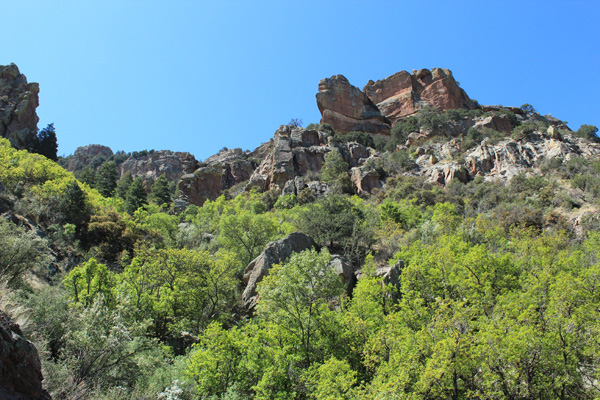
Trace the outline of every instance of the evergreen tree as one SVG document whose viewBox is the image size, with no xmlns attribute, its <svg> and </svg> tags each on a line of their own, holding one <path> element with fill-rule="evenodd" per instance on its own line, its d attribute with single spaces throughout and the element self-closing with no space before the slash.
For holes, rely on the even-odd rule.
<svg viewBox="0 0 600 400">
<path fill-rule="evenodd" d="M 126 172 L 117 183 L 116 190 L 116 192 L 117 196 L 123 199 L 126 199 L 127 193 L 128 192 L 130 187 L 133 182 L 133 178 L 131 172 Z"/>
<path fill-rule="evenodd" d="M 352 193 L 352 183 L 348 174 L 349 166 L 347 162 L 343 158 L 338 150 L 335 148 L 326 155 L 321 172 L 321 180 L 332 185 L 334 193 Z"/>
<path fill-rule="evenodd" d="M 41 131 L 38 134 L 34 139 L 32 144 L 29 149 L 34 152 L 42 155 L 53 161 L 57 161 L 57 151 L 58 147 L 56 135 L 55 130 L 53 123 L 51 123 L 45 128 Z"/>
<path fill-rule="evenodd" d="M 151 200 L 156 204 L 160 206 L 164 204 L 170 205 L 171 200 L 171 193 L 169 189 L 169 183 L 167 179 L 164 175 L 161 175 L 154 183 L 151 188 Z"/>
<path fill-rule="evenodd" d="M 147 204 L 147 195 L 143 185 L 142 177 L 138 177 L 134 179 L 127 193 L 125 201 L 125 210 L 132 215 L 140 207 Z"/>
<path fill-rule="evenodd" d="M 90 186 L 94 187 L 95 181 L 95 176 L 96 172 L 90 166 L 86 166 L 81 170 L 75 173 L 76 178 L 80 181 L 89 185 Z"/>
<path fill-rule="evenodd" d="M 87 222 L 89 215 L 89 211 L 86 202 L 86 195 L 79 186 L 78 181 L 73 181 L 67 188 L 61 201 L 60 206 L 61 211 L 63 214 L 66 221 L 79 226 Z"/>
<path fill-rule="evenodd" d="M 96 173 L 95 178 L 95 183 L 94 187 L 104 196 L 107 197 L 112 196 L 117 186 L 117 182 L 118 174 L 116 164 L 112 161 L 102 164 Z"/>
</svg>

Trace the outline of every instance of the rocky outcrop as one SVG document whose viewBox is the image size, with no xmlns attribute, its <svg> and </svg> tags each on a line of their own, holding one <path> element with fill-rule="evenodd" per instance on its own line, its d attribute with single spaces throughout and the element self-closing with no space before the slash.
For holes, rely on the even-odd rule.
<svg viewBox="0 0 600 400">
<path fill-rule="evenodd" d="M 97 144 L 90 144 L 90 145 L 79 147 L 75 150 L 74 154 L 65 158 L 61 165 L 71 172 L 80 170 L 93 163 L 93 160 L 98 157 L 104 160 L 110 157 L 114 154 L 111 148 L 109 147 Z"/>
<path fill-rule="evenodd" d="M 187 152 L 174 152 L 166 150 L 150 151 L 146 155 L 136 157 L 132 156 L 119 165 L 120 177 L 129 172 L 135 177 L 143 177 L 149 187 L 159 176 L 164 175 L 170 181 L 177 181 L 183 175 L 192 173 L 198 168 L 199 164 L 193 155 Z"/>
<path fill-rule="evenodd" d="M 202 206 L 206 200 L 214 200 L 221 194 L 222 174 L 221 168 L 215 167 L 203 167 L 190 174 L 183 175 L 178 183 L 178 187 L 180 195 L 179 202 L 182 203 L 179 207 L 185 208 L 188 204 L 193 204 L 198 206 Z"/>
<path fill-rule="evenodd" d="M 321 123 L 327 123 L 331 125 L 336 132 L 362 131 L 380 134 L 389 134 L 390 124 L 370 98 L 358 88 L 350 84 L 348 80 L 342 75 L 337 75 L 330 78 L 322 79 L 319 83 L 316 97 L 319 110 L 322 116 Z"/>
<path fill-rule="evenodd" d="M 411 75 L 406 71 L 399 72 L 389 77 L 375 82 L 369 81 L 362 90 L 377 106 L 381 113 L 393 124 L 398 120 L 413 114 L 425 106 L 431 106 L 443 111 L 450 109 L 472 108 L 472 103 L 464 91 L 459 86 L 448 69 L 436 68 L 430 70 L 426 69 L 414 70 Z"/>
<path fill-rule="evenodd" d="M 402 71 L 382 80 L 375 81 L 369 81 L 362 91 L 356 87 L 351 85 L 344 76 L 338 75 L 320 81 L 317 96 L 317 103 L 322 116 L 321 123 L 329 123 L 336 132 L 362 131 L 374 134 L 389 134 L 390 126 L 400 119 L 410 116 L 426 106 L 434 107 L 443 111 L 450 109 L 473 108 L 473 103 L 466 94 L 459 86 L 448 69 L 435 68 L 431 70 L 426 69 L 414 70 L 411 74 L 406 71 Z"/>
<path fill-rule="evenodd" d="M 106 158 L 110 157 L 114 154 L 111 148 L 109 147 L 98 144 L 90 144 L 90 145 L 79 147 L 75 150 L 74 155 L 75 157 L 79 157 L 87 159 L 91 157 L 100 156 Z"/>
<path fill-rule="evenodd" d="M 380 173 L 375 169 L 369 166 L 365 166 L 361 167 L 355 167 L 350 170 L 350 174 L 354 189 L 357 194 L 363 194 L 372 192 L 373 190 L 382 186 Z"/>
<path fill-rule="evenodd" d="M 562 136 L 555 127 L 551 126 L 546 130 L 533 132 L 521 141 L 508 137 L 491 145 L 486 138 L 480 144 L 467 151 L 463 160 L 456 155 L 460 153 L 460 141 L 456 139 L 443 143 L 433 143 L 417 147 L 415 152 L 417 156 L 416 163 L 419 168 L 412 173 L 427 176 L 429 181 L 443 185 L 455 179 L 465 183 L 479 176 L 487 180 L 493 179 L 507 181 L 525 170 L 531 170 L 540 174 L 539 166 L 545 159 L 558 158 L 567 160 L 580 156 L 586 158 L 600 156 L 600 144 L 587 141 L 570 135 Z"/>
<path fill-rule="evenodd" d="M 276 188 L 282 189 L 288 186 L 286 193 L 299 192 L 300 188 L 294 180 L 298 177 L 305 177 L 307 181 L 311 174 L 316 174 L 320 172 L 325 160 L 326 155 L 335 148 L 339 151 L 343 159 L 351 167 L 358 167 L 363 165 L 369 157 L 374 156 L 375 151 L 356 142 L 338 143 L 333 140 L 330 132 L 317 131 L 300 128 L 293 128 L 284 124 L 275 132 L 272 148 L 250 178 L 249 187 L 258 187 L 261 191 Z M 312 182 L 305 182 L 308 187 Z"/>
<path fill-rule="evenodd" d="M 0 136 L 8 139 L 14 147 L 21 149 L 25 149 L 29 147 L 33 139 L 37 134 L 37 128 L 38 118 L 36 113 L 36 109 L 39 104 L 39 85 L 36 83 L 28 83 L 25 75 L 20 73 L 18 68 L 14 63 L 7 66 L 0 66 Z"/>
<path fill-rule="evenodd" d="M 314 239 L 303 233 L 295 232 L 277 241 L 269 243 L 261 254 L 247 265 L 244 275 L 244 279 L 246 287 L 242 295 L 242 300 L 245 308 L 249 310 L 255 307 L 258 297 L 256 289 L 257 284 L 268 274 L 273 265 L 285 262 L 293 253 L 298 252 L 315 247 Z"/>
<path fill-rule="evenodd" d="M 252 156 L 260 153 L 243 152 L 240 148 L 235 149 L 225 149 L 205 160 L 206 167 L 200 168 L 192 173 L 182 176 L 178 184 L 180 195 L 178 202 L 183 207 L 188 204 L 194 204 L 200 206 L 207 200 L 214 200 L 221 195 L 223 191 L 231 188 L 238 184 L 249 180 L 253 172 L 258 165 L 256 159 Z M 262 146 L 254 152 L 263 151 Z"/>
<path fill-rule="evenodd" d="M 488 116 L 483 119 L 476 122 L 473 126 L 473 128 L 480 130 L 487 128 L 492 129 L 498 132 L 510 134 L 512 130 L 512 127 L 510 121 L 507 116 L 503 116 L 491 115 L 493 116 Z"/>
<path fill-rule="evenodd" d="M 13 323 L 0 309 L 0 399 L 5 400 L 40 400 L 51 399 L 49 395 L 44 389 L 42 385 L 43 377 L 41 371 L 41 364 L 37 350 L 33 344 L 25 339 L 18 325 Z"/>
</svg>

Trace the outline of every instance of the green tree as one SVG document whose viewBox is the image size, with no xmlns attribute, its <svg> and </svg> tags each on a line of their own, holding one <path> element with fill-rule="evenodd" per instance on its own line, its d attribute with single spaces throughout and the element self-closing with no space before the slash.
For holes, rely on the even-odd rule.
<svg viewBox="0 0 600 400">
<path fill-rule="evenodd" d="M 117 185 L 118 174 L 116 165 L 113 161 L 109 161 L 102 164 L 96 172 L 95 177 L 94 183 L 94 187 L 105 197 L 109 197 L 113 195 Z"/>
<path fill-rule="evenodd" d="M 243 265 L 247 265 L 251 261 L 260 254 L 267 243 L 276 239 L 278 230 L 276 223 L 270 215 L 262 214 L 254 214 L 250 211 L 245 210 L 241 210 L 233 214 L 227 215 L 222 217 L 219 224 L 220 230 L 219 241 L 228 249 L 238 254 Z"/>
<path fill-rule="evenodd" d="M 576 135 L 580 137 L 596 141 L 600 140 L 597 134 L 598 133 L 598 129 L 596 126 L 592 125 L 588 125 L 584 124 L 576 131 Z"/>
<path fill-rule="evenodd" d="M 58 147 L 54 124 L 52 123 L 47 126 L 38 133 L 30 147 L 30 150 L 34 152 L 42 155 L 53 161 L 57 161 L 57 151 Z"/>
<path fill-rule="evenodd" d="M 143 185 L 143 181 L 141 177 L 136 177 L 133 181 L 127 192 L 125 203 L 125 210 L 131 215 L 140 207 L 147 204 L 147 195 L 145 189 Z"/>
<path fill-rule="evenodd" d="M 331 304 L 339 301 L 344 291 L 344 286 L 342 281 L 335 270 L 329 263 L 332 258 L 326 249 L 320 252 L 313 250 L 307 250 L 292 255 L 287 263 L 274 266 L 266 277 L 259 283 L 257 291 L 260 295 L 257 312 L 260 317 L 272 321 L 289 332 L 298 344 L 306 367 L 310 365 L 311 359 L 319 353 L 317 344 L 319 340 L 320 318 L 322 314 L 327 313 Z"/>
<path fill-rule="evenodd" d="M 348 175 L 349 165 L 345 162 L 337 148 L 333 148 L 325 157 L 324 163 L 321 170 L 321 181 L 334 185 L 334 190 L 338 192 L 343 192 L 352 193 L 352 184 Z"/>
<path fill-rule="evenodd" d="M 327 246 L 333 253 L 344 253 L 356 266 L 360 265 L 374 242 L 374 226 L 376 221 L 360 207 L 352 203 L 346 196 L 333 194 L 326 198 L 313 203 L 301 214 L 299 222 L 301 230 L 311 236 L 320 246 Z"/>
<path fill-rule="evenodd" d="M 153 184 L 151 187 L 151 201 L 160 206 L 164 204 L 168 206 L 171 202 L 171 194 L 168 181 L 165 175 L 161 175 Z"/>
<path fill-rule="evenodd" d="M 72 303 L 78 303 L 87 308 L 91 306 L 99 295 L 103 295 L 104 303 L 108 306 L 114 307 L 115 294 L 115 290 L 118 283 L 118 276 L 107 269 L 106 265 L 98 263 L 93 257 L 83 264 L 72 269 L 62 283 L 70 294 Z"/>
<path fill-rule="evenodd" d="M 87 202 L 87 195 L 80 187 L 78 182 L 75 179 L 66 189 L 64 195 L 61 199 L 59 205 L 59 209 L 63 214 L 66 222 L 81 226 L 88 222 L 90 214 L 90 208 Z"/>
<path fill-rule="evenodd" d="M 20 283 L 23 276 L 27 271 L 34 272 L 41 267 L 45 267 L 50 261 L 50 251 L 47 241 L 41 238 L 33 231 L 28 231 L 1 217 L 0 218 L 0 242 L 2 248 L 0 252 L 0 280 L 7 282 L 10 286 L 14 286 Z"/>
<path fill-rule="evenodd" d="M 95 170 L 90 167 L 91 166 L 86 166 L 81 170 L 76 172 L 75 175 L 78 180 L 89 185 L 89 186 L 94 187 L 95 181 L 95 174 L 96 174 Z"/>
<path fill-rule="evenodd" d="M 125 200 L 130 187 L 133 182 L 133 178 L 132 173 L 128 171 L 121 177 L 117 183 L 116 192 L 117 196 Z"/>
</svg>

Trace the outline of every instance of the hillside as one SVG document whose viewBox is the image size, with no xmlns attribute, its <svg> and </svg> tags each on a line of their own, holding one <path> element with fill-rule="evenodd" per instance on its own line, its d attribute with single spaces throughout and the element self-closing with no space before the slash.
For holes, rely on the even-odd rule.
<svg viewBox="0 0 600 400">
<path fill-rule="evenodd" d="M 537 113 L 533 106 L 480 105 L 466 94 L 448 69 L 402 71 L 358 89 L 340 74 L 319 82 L 316 100 L 323 119 L 303 127 L 296 121 L 281 126 L 255 150 L 225 149 L 201 162 L 190 153 L 165 150 L 116 151 L 100 144 L 88 145 L 55 162 L 42 144 L 52 130 L 37 134 L 37 84 L 30 84 L 14 65 L 1 67 L 0 94 L 0 239 L 3 250 L 0 254 L 0 371 L 19 372 L 0 380 L 1 398 L 106 399 L 368 399 L 399 398 L 574 399 L 599 397 L 600 291 L 600 143 L 595 126 L 585 125 L 573 132 L 561 119 Z M 28 365 L 18 365 L 15 342 L 27 351 Z"/>
</svg>

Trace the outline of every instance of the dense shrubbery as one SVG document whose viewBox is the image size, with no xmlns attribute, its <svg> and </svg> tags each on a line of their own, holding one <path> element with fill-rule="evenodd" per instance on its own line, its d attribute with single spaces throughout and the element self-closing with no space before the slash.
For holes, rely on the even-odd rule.
<svg viewBox="0 0 600 400">
<path fill-rule="evenodd" d="M 80 172 L 79 181 L 47 158 L 12 149 L 6 140 L 0 140 L 0 212 L 9 218 L 0 218 L 0 276 L 6 287 L 2 294 L 23 305 L 30 317 L 22 329 L 40 348 L 47 386 L 56 399 L 234 399 L 513 398 L 597 398 L 600 394 L 593 384 L 598 378 L 600 299 L 596 289 L 600 269 L 599 234 L 600 161 L 581 158 L 547 160 L 539 166 L 544 176 L 523 172 L 506 184 L 477 178 L 466 184 L 453 180 L 443 188 L 412 174 L 416 164 L 409 150 L 387 152 L 369 163 L 389 176 L 378 194 L 365 200 L 348 194 L 348 167 L 337 151 L 329 152 L 320 179 L 333 185 L 333 194 L 321 199 L 308 187 L 296 195 L 281 196 L 280 190 L 223 196 L 175 215 L 171 207 L 171 189 L 164 176 L 155 181 L 148 199 L 141 181 L 127 174 L 118 181 L 114 173 L 118 161 L 95 160 L 93 170 Z M 295 254 L 272 269 L 258 287 L 259 303 L 252 317 L 245 314 L 240 303 L 245 267 L 271 242 L 299 229 L 314 238 L 319 248 Z M 403 144 L 406 135 L 423 127 L 433 129 L 483 113 L 479 110 L 425 111 L 394 125 L 391 144 Z M 351 291 L 328 264 L 336 253 L 360 269 L 361 277 Z M 501 135 L 496 132 L 471 130 L 462 143 L 495 140 Z M 544 128 L 541 124 L 522 124 L 515 132 L 525 135 Z M 362 133 L 352 133 L 338 139 L 370 142 Z M 374 267 L 395 266 L 384 281 Z"/>
</svg>

